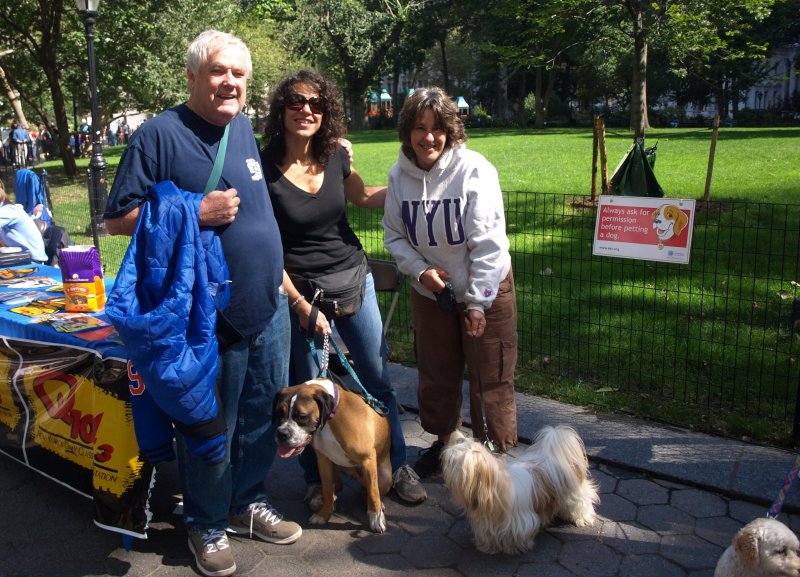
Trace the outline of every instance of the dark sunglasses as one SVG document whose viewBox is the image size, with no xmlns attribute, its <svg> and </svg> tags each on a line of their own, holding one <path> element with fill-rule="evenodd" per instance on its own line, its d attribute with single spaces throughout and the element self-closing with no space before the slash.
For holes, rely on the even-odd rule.
<svg viewBox="0 0 800 577">
<path fill-rule="evenodd" d="M 285 106 L 291 110 L 296 111 L 301 111 L 307 103 L 312 113 L 318 114 L 322 114 L 324 101 L 321 97 L 313 97 L 307 98 L 303 95 L 295 93 L 287 95 L 284 100 Z"/>
</svg>

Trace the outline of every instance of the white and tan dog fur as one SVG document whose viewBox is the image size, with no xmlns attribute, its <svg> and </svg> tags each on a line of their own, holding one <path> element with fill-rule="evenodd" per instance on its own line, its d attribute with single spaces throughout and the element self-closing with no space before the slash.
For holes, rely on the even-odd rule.
<svg viewBox="0 0 800 577">
<path fill-rule="evenodd" d="M 367 510 L 370 528 L 379 534 L 386 531 L 386 522 L 381 498 L 392 488 L 392 471 L 389 454 L 390 444 L 390 430 L 388 419 L 380 415 L 360 396 L 326 379 L 315 379 L 302 384 L 282 389 L 274 400 L 273 422 L 278 423 L 276 435 L 279 456 L 286 457 L 298 455 L 310 442 L 315 449 L 322 487 L 323 507 L 309 518 L 311 524 L 326 524 L 334 511 L 336 493 L 341 487 L 340 471 L 344 471 L 360 481 L 366 492 Z"/>
<path fill-rule="evenodd" d="M 779 521 L 769 518 L 758 518 L 744 526 L 734 537 L 730 546 L 724 551 L 717 564 L 714 577 L 800 577 L 800 558 L 798 554 L 800 542 L 795 534 L 785 525 Z"/>
<path fill-rule="evenodd" d="M 459 432 L 453 433 L 441 456 L 444 481 L 451 494 L 454 503 L 463 508 L 473 532 L 475 546 L 482 552 L 515 554 L 524 552 L 532 548 L 536 534 L 557 516 L 580 526 L 591 526 L 596 519 L 594 507 L 599 501 L 596 483 L 589 478 L 588 461 L 582 441 L 574 429 L 564 426 L 545 426 L 538 432 L 531 447 L 518 457 L 507 461 L 494 455 L 479 442 L 465 437 Z"/>
</svg>

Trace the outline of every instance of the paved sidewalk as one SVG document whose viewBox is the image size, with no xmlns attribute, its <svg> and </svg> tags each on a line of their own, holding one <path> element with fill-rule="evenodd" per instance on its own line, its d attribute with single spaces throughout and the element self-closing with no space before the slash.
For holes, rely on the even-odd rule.
<svg viewBox="0 0 800 577">
<path fill-rule="evenodd" d="M 585 441 L 594 476 L 601 486 L 600 520 L 594 527 L 581 529 L 559 522 L 539 534 L 533 551 L 521 556 L 485 555 L 471 547 L 469 528 L 460 511 L 452 505 L 440 479 L 425 482 L 430 496 L 424 504 L 409 507 L 390 494 L 385 500 L 388 532 L 380 536 L 369 532 L 357 485 L 348 481 L 329 526 L 308 526 L 302 478 L 296 459 L 277 461 L 269 479 L 273 504 L 287 517 L 303 524 L 304 536 L 294 545 L 277 546 L 232 536 L 231 540 L 240 575 L 271 577 L 386 576 L 403 574 L 415 577 L 473 577 L 505 575 L 539 577 L 712 577 L 716 561 L 735 532 L 746 522 L 764 515 L 781 488 L 796 456 L 791 452 L 709 436 L 621 416 L 598 415 L 592 411 L 539 398 L 518 395 L 519 433 L 528 440 L 541 425 L 563 423 L 575 426 Z M 129 552 L 120 547 L 120 536 L 94 527 L 90 501 L 0 454 L 0 577 L 81 577 L 85 576 L 188 577 L 198 575 L 186 543 L 186 533 L 175 510 L 180 498 L 174 463 L 160 468 L 152 499 L 153 519 L 147 540 L 137 540 Z M 402 417 L 411 462 L 433 439 L 420 428 L 416 412 L 416 371 L 395 365 L 391 366 L 401 403 L 411 408 Z M 800 496 L 792 491 L 780 519 L 798 532 L 800 528 Z"/>
</svg>

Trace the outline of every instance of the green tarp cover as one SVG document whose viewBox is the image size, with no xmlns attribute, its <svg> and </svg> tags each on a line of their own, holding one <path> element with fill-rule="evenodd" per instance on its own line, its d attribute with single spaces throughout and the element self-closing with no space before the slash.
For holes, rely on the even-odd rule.
<svg viewBox="0 0 800 577">
<path fill-rule="evenodd" d="M 664 192 L 656 179 L 653 169 L 655 162 L 656 146 L 645 149 L 642 142 L 635 142 L 617 167 L 610 180 L 612 195 L 651 197 L 664 197 Z"/>
</svg>

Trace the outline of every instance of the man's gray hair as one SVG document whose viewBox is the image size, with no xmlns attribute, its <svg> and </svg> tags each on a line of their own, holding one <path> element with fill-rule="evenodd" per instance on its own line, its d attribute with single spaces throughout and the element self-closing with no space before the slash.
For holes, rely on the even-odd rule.
<svg viewBox="0 0 800 577">
<path fill-rule="evenodd" d="M 194 39 L 187 50 L 186 59 L 186 68 L 197 76 L 202 65 L 208 62 L 211 56 L 220 50 L 225 48 L 232 47 L 238 48 L 242 50 L 246 56 L 246 70 L 248 79 L 252 74 L 252 61 L 250 52 L 245 43 L 235 35 L 211 29 L 203 32 Z"/>
</svg>

